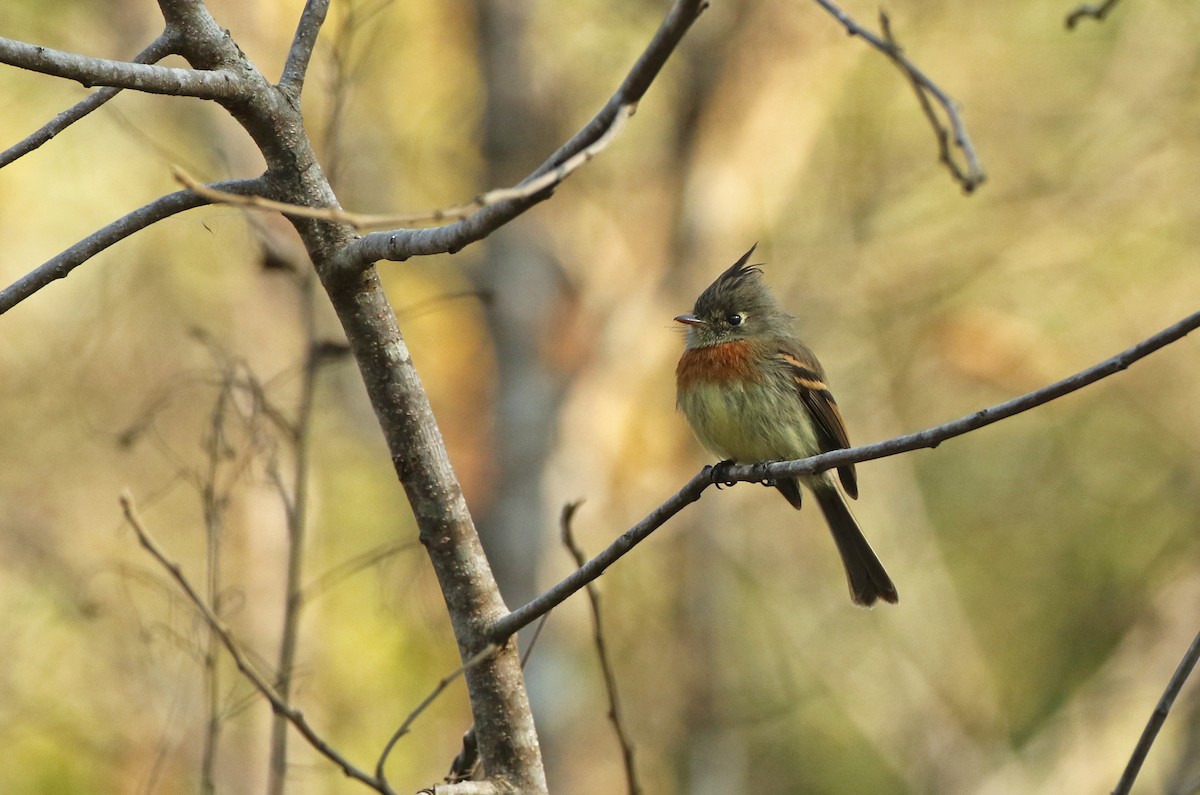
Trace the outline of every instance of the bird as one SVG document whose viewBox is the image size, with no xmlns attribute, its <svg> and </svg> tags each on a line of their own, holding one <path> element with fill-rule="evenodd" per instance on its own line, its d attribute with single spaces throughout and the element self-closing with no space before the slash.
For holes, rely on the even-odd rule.
<svg viewBox="0 0 1200 795">
<path fill-rule="evenodd" d="M 703 446 L 726 462 L 749 463 L 799 459 L 851 446 L 842 416 L 826 381 L 824 369 L 812 351 L 797 338 L 793 329 L 794 318 L 783 310 L 763 279 L 762 263 L 748 264 L 757 243 L 700 294 L 691 313 L 678 315 L 673 319 L 687 327 L 685 348 L 676 368 L 677 405 Z M 801 483 L 813 494 L 833 536 L 845 570 L 852 602 L 868 608 L 881 601 L 897 604 L 897 589 L 863 534 L 845 499 L 859 496 L 855 465 L 845 464 L 832 471 L 769 481 L 798 511 L 802 504 Z M 720 465 L 713 469 L 714 481 L 719 480 Z"/>
</svg>

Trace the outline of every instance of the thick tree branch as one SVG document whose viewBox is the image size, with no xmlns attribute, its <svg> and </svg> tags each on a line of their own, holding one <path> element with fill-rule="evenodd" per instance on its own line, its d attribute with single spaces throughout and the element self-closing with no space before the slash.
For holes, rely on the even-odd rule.
<svg viewBox="0 0 1200 795">
<path fill-rule="evenodd" d="M 522 195 L 519 189 L 555 171 L 608 134 L 625 109 L 636 106 L 684 35 L 707 6 L 706 0 L 677 0 L 654 36 L 617 91 L 589 123 L 518 185 L 513 196 L 489 205 L 454 223 L 420 230 L 398 230 L 368 234 L 345 248 L 331 265 L 339 271 L 358 271 L 378 260 L 403 261 L 414 256 L 456 252 L 471 243 L 476 242 L 552 195 L 556 183 L 552 178 L 547 186 L 530 195 Z"/>
<path fill-rule="evenodd" d="M 308 0 L 302 13 L 284 67 L 278 87 L 294 99 L 299 97 L 318 36 L 328 11 L 330 0 Z"/>
<path fill-rule="evenodd" d="M 906 56 L 892 35 L 887 14 L 880 13 L 882 38 L 858 23 L 831 0 L 815 0 L 819 5 L 837 19 L 851 36 L 858 36 L 887 57 L 909 80 L 917 96 L 922 109 L 933 129 L 938 143 L 940 160 L 966 193 L 971 193 L 985 181 L 986 177 L 965 126 L 957 103 Z M 963 167 L 954 159 L 951 143 L 959 149 L 965 162 Z M 941 121 L 933 107 L 934 103 L 942 109 L 948 121 L 949 128 Z"/>
<path fill-rule="evenodd" d="M 798 460 L 722 467 L 720 477 L 722 482 L 758 482 L 793 476 L 812 474 L 848 464 L 872 460 L 924 448 L 935 448 L 942 442 L 1048 403 L 1126 369 L 1137 361 L 1180 339 L 1200 327 L 1199 311 L 1118 354 L 1062 380 L 1009 401 L 978 411 L 954 421 L 912 434 L 873 444 L 836 451 Z M 713 484 L 713 469 L 707 466 L 674 495 L 614 541 L 608 547 L 547 591 L 495 622 L 489 630 L 488 637 L 495 643 L 509 637 L 593 581 L 621 557 L 688 505 L 699 500 L 704 490 Z"/>
<path fill-rule="evenodd" d="M 95 92 L 72 107 L 60 113 L 38 130 L 0 154 L 0 168 L 33 151 L 49 141 L 72 124 L 93 112 L 119 93 L 123 89 L 112 87 L 105 87 Z M 143 64 L 154 63 L 174 51 L 173 37 L 164 34 L 159 37 L 133 59 L 133 63 Z"/>
<path fill-rule="evenodd" d="M 184 211 L 209 204 L 209 200 L 185 189 L 164 196 L 118 219 L 67 249 L 0 292 L 0 314 L 4 313 L 52 282 L 65 277 L 74 269 L 108 247 L 157 222 Z M 265 183 L 259 178 L 218 183 L 215 187 L 228 192 L 263 192 Z"/>
<path fill-rule="evenodd" d="M 149 93 L 209 99 L 231 99 L 244 93 L 244 82 L 232 72 L 178 68 L 91 57 L 0 37 L 0 62 L 27 70 L 77 81 L 86 87 L 105 86 L 143 91 Z"/>
<path fill-rule="evenodd" d="M 1128 795 L 1132 790 L 1133 785 L 1152 746 L 1166 720 L 1175 700 L 1200 658 L 1200 635 L 1198 633 L 1185 653 L 1143 731 L 1119 782 L 1111 795 Z"/>
<path fill-rule="evenodd" d="M 413 513 L 442 592 L 464 663 L 489 644 L 483 630 L 506 611 L 452 466 L 425 391 L 374 268 L 346 279 L 327 280 L 326 287 L 349 340 Z M 545 793 L 546 787 L 537 739 L 514 643 L 499 643 L 496 652 L 465 672 L 480 749 L 488 776 L 510 792 Z M 317 256 L 318 272 L 329 275 Z"/>
</svg>

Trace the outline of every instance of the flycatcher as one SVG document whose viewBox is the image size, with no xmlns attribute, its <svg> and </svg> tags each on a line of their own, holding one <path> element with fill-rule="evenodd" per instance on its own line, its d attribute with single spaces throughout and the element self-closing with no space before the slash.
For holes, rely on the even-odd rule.
<svg viewBox="0 0 1200 795">
<path fill-rule="evenodd" d="M 765 284 L 759 266 L 747 264 L 753 247 L 719 277 L 698 297 L 692 313 L 677 316 L 675 320 L 688 326 L 686 348 L 676 368 L 677 404 L 702 444 L 719 457 L 741 463 L 799 459 L 850 446 L 843 419 L 825 380 L 824 370 L 812 352 L 793 334 L 793 318 L 783 311 Z M 842 493 L 857 499 L 858 491 L 854 464 L 837 468 L 840 490 L 831 472 L 779 480 L 773 484 L 796 509 L 802 508 L 801 481 L 814 495 L 832 533 L 845 569 L 853 602 L 868 607 L 880 599 L 890 603 L 898 602 L 897 590 L 860 529 Z"/>
</svg>

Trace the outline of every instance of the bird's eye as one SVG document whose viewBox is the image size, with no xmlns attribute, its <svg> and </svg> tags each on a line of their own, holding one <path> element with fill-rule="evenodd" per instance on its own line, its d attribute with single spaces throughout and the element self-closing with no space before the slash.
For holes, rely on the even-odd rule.
<svg viewBox="0 0 1200 795">
<path fill-rule="evenodd" d="M 740 313 L 732 313 L 726 316 L 726 322 L 731 326 L 739 326 L 744 322 L 745 318 L 744 314 Z"/>
</svg>

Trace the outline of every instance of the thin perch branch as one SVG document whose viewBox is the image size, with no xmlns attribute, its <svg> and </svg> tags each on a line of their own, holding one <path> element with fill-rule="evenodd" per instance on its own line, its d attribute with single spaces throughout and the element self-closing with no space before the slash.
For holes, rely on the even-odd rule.
<svg viewBox="0 0 1200 795">
<path fill-rule="evenodd" d="M 1178 340 L 1200 327 L 1199 311 L 1118 354 L 1060 381 L 1006 402 L 973 413 L 953 421 L 912 434 L 865 446 L 835 451 L 800 460 L 732 466 L 722 469 L 723 482 L 759 482 L 816 473 L 848 464 L 872 460 L 924 448 L 935 448 L 942 442 L 1048 403 L 1126 369 L 1137 361 Z M 494 642 L 500 642 L 562 602 L 599 576 L 611 565 L 685 507 L 699 500 L 704 490 L 713 485 L 712 468 L 707 466 L 675 494 L 615 540 L 604 550 L 561 581 L 526 604 L 495 621 L 487 635 Z"/>
<path fill-rule="evenodd" d="M 885 13 L 880 12 L 882 38 L 858 23 L 831 0 L 814 0 L 842 25 L 851 36 L 858 36 L 887 57 L 908 79 L 917 95 L 920 104 L 935 133 L 939 149 L 939 158 L 965 193 L 971 193 L 985 181 L 986 177 L 968 133 L 957 102 L 952 98 L 906 56 L 892 35 L 889 19 Z M 960 166 L 954 157 L 951 142 L 961 153 L 966 165 Z M 941 121 L 934 109 L 934 103 L 941 108 L 948 122 L 948 126 Z"/>
<path fill-rule="evenodd" d="M 1112 795 L 1128 795 L 1131 791 L 1138 774 L 1170 711 L 1177 696 L 1200 658 L 1200 633 L 1193 640 L 1170 680 L 1164 693 L 1151 716 Z"/>
<path fill-rule="evenodd" d="M 311 726 L 301 712 L 281 699 L 266 678 L 255 669 L 241 649 L 231 631 L 214 612 L 183 573 L 180 565 L 172 561 L 145 528 L 135 509 L 131 495 L 126 492 L 120 495 L 119 500 L 125 519 L 136 535 L 140 544 L 171 576 L 229 653 L 238 669 L 254 687 L 260 693 L 268 700 L 274 712 L 284 715 L 316 750 L 340 768 L 346 776 L 359 781 L 383 793 L 391 793 L 384 782 L 357 768 L 324 740 Z"/>
</svg>

